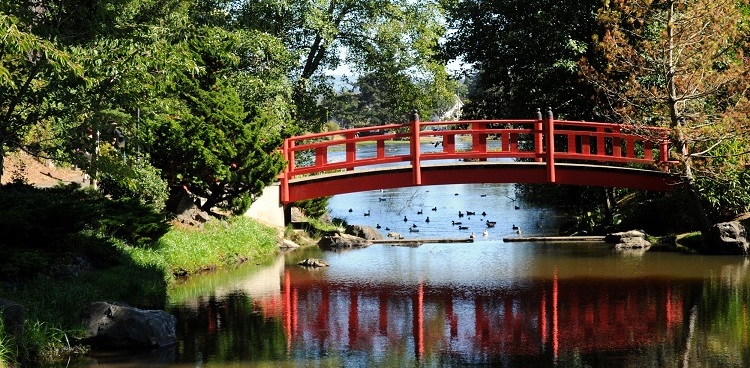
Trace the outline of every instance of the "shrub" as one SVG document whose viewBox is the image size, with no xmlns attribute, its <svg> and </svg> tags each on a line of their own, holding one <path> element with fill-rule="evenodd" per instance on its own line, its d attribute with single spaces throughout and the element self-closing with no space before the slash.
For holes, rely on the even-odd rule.
<svg viewBox="0 0 750 368">
<path fill-rule="evenodd" d="M 0 239 L 0 276 L 15 278 L 34 275 L 48 269 L 53 265 L 69 263 L 74 257 L 82 255 L 101 265 L 116 263 L 118 258 L 112 256 L 115 242 L 124 241 L 132 245 L 147 246 L 163 235 L 170 228 L 164 216 L 134 199 L 111 200 L 92 190 L 81 190 L 77 184 L 41 189 L 22 184 L 11 184 L 0 187 L 0 234 L 4 234 Z"/>
</svg>

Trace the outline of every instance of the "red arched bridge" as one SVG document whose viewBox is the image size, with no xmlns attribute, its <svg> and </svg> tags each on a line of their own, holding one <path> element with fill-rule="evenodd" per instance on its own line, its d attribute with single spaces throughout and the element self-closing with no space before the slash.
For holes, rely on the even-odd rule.
<svg viewBox="0 0 750 368">
<path fill-rule="evenodd" d="M 666 171 L 670 143 L 665 130 L 608 123 L 554 120 L 550 110 L 545 118 L 539 113 L 537 119 L 519 120 L 474 120 L 421 122 L 415 113 L 408 124 L 395 124 L 351 129 L 291 137 L 285 140 L 282 150 L 288 165 L 280 176 L 281 202 L 285 204 L 301 200 L 346 193 L 411 186 L 480 183 L 547 183 L 629 188 L 642 190 L 667 191 L 680 179 Z"/>
</svg>

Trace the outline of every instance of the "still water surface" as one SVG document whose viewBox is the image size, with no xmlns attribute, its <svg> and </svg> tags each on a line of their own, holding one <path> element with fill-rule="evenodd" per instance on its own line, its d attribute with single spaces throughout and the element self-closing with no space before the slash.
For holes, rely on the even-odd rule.
<svg viewBox="0 0 750 368">
<path fill-rule="evenodd" d="M 385 226 L 410 238 L 463 238 L 475 231 L 475 243 L 436 244 L 431 242 L 417 247 L 374 245 L 367 248 L 338 252 L 304 249 L 282 255 L 266 264 L 245 266 L 192 278 L 170 292 L 170 311 L 178 317 L 178 345 L 158 352 L 123 357 L 94 354 L 92 362 L 107 367 L 158 366 L 162 367 L 391 366 L 460 366 L 469 365 L 519 367 L 542 366 L 577 367 L 737 367 L 750 366 L 750 349 L 747 305 L 750 298 L 750 263 L 745 258 L 696 256 L 673 253 L 616 253 L 607 245 L 595 243 L 505 243 L 501 238 L 517 236 L 512 226 L 520 227 L 525 235 L 554 233 L 561 222 L 552 208 L 526 205 L 515 199 L 512 185 L 466 185 L 360 193 L 334 197 L 330 203 L 332 215 L 353 223 Z M 311 271 L 297 266 L 296 262 L 307 257 L 323 258 L 331 267 Z M 459 220 L 470 228 L 462 231 L 450 222 Z M 486 219 L 498 222 L 494 228 L 486 228 Z M 487 215 L 466 216 L 466 210 Z M 415 224 L 420 232 L 407 231 Z"/>
</svg>

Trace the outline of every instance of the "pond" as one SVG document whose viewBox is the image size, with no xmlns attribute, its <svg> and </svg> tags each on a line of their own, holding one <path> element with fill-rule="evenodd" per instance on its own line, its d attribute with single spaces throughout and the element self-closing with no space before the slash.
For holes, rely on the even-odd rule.
<svg viewBox="0 0 750 368">
<path fill-rule="evenodd" d="M 411 238 L 463 238 L 475 231 L 476 242 L 447 244 L 427 243 L 415 248 L 380 244 L 336 253 L 309 248 L 283 254 L 265 264 L 251 264 L 192 278 L 171 290 L 169 310 L 178 317 L 178 345 L 154 352 L 109 355 L 99 352 L 92 355 L 91 366 L 122 367 L 153 365 L 168 367 L 321 366 L 445 366 L 480 365 L 514 367 L 542 366 L 667 367 L 722 366 L 737 367 L 750 366 L 750 349 L 747 305 L 750 300 L 750 260 L 726 256 L 703 256 L 653 252 L 615 252 L 610 245 L 599 243 L 532 243 L 504 242 L 501 238 L 517 236 L 513 224 L 525 234 L 553 234 L 561 221 L 552 208 L 526 205 L 515 198 L 512 185 L 466 185 L 360 193 L 334 197 L 330 204 L 332 215 L 354 223 L 385 227 Z M 305 269 L 295 264 L 305 258 L 321 258 L 331 266 L 319 269 Z M 450 223 L 460 220 L 471 227 L 465 231 Z M 492 229 L 485 226 L 488 219 L 498 223 Z M 415 224 L 420 232 L 407 232 Z M 478 213 L 469 218 L 465 211 Z"/>
</svg>

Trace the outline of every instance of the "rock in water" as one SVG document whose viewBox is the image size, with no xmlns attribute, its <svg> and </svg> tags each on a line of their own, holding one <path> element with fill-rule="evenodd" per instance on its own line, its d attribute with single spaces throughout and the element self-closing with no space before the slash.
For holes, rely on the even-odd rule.
<svg viewBox="0 0 750 368">
<path fill-rule="evenodd" d="M 305 267 L 312 267 L 316 268 L 321 267 L 325 267 L 330 266 L 327 264 L 319 259 L 308 258 L 301 261 L 296 264 Z"/>
<path fill-rule="evenodd" d="M 652 244 L 648 241 L 647 234 L 641 230 L 632 230 L 624 232 L 606 234 L 605 241 L 609 243 L 615 243 L 615 250 L 636 249 L 640 249 L 649 248 Z"/>
<path fill-rule="evenodd" d="M 122 303 L 94 302 L 85 309 L 82 314 L 87 342 L 96 347 L 118 348 L 125 347 L 162 347 L 176 343 L 176 317 L 164 311 L 158 310 L 144 310 L 132 307 Z"/>
<path fill-rule="evenodd" d="M 326 236 L 322 237 L 318 244 L 322 249 L 338 250 L 351 248 L 366 247 L 372 244 L 370 241 L 356 236 L 345 234 L 335 234 L 331 236 Z"/>
<path fill-rule="evenodd" d="M 371 240 L 379 240 L 383 239 L 382 234 L 378 230 L 374 228 L 369 226 L 355 225 L 347 225 L 345 229 L 345 234 L 356 236 L 364 239 Z"/>
<path fill-rule="evenodd" d="M 703 243 L 699 249 L 702 253 L 709 254 L 732 255 L 750 255 L 750 237 L 748 233 L 748 227 L 750 227 L 750 220 L 746 219 L 739 221 L 738 220 L 714 224 L 704 237 Z"/>
</svg>

